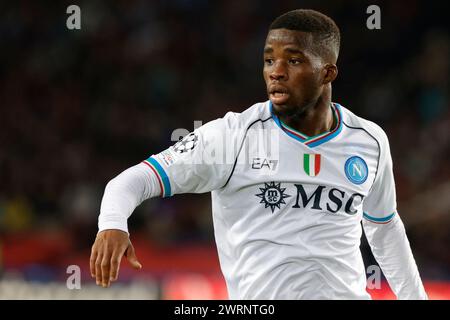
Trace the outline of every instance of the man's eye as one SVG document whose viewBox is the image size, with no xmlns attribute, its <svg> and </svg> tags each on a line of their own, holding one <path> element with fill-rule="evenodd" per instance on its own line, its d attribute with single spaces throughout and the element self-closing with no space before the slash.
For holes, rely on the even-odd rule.
<svg viewBox="0 0 450 320">
<path fill-rule="evenodd" d="M 297 65 L 300 64 L 300 60 L 298 59 L 291 59 L 290 58 L 289 63 L 293 65 Z"/>
<path fill-rule="evenodd" d="M 264 60 L 267 65 L 272 65 L 273 63 L 273 59 L 269 58 L 267 58 Z"/>
</svg>

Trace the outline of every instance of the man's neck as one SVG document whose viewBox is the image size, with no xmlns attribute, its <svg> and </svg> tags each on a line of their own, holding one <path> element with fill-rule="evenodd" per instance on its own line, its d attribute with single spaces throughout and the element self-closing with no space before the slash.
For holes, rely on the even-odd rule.
<svg viewBox="0 0 450 320">
<path fill-rule="evenodd" d="M 309 107 L 303 112 L 296 114 L 292 116 L 286 116 L 280 115 L 280 120 L 288 126 L 310 137 L 318 135 L 332 130 L 337 124 L 333 116 L 333 112 L 331 108 L 331 99 L 329 98 L 325 100 L 320 97 L 316 104 Z"/>
</svg>

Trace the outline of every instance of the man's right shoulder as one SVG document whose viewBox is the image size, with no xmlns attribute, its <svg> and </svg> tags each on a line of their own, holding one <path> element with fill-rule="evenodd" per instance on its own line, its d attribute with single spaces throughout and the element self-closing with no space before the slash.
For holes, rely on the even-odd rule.
<svg viewBox="0 0 450 320">
<path fill-rule="evenodd" d="M 254 103 L 252 106 L 241 112 L 227 112 L 223 118 L 222 118 L 228 128 L 245 129 L 249 127 L 254 123 L 260 121 L 265 121 L 271 118 L 271 114 L 269 106 L 269 101 Z"/>
</svg>

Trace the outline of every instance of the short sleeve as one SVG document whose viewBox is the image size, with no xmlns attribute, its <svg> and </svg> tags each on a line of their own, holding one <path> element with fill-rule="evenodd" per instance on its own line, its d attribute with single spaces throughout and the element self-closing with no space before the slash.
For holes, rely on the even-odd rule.
<svg viewBox="0 0 450 320">
<path fill-rule="evenodd" d="M 167 149 L 158 154 L 153 155 L 143 162 L 156 174 L 161 192 L 161 196 L 165 197 L 183 193 L 203 193 L 218 189 L 224 186 L 232 170 L 238 150 L 238 145 L 242 139 L 241 134 L 241 130 L 236 129 L 238 120 L 235 113 L 229 112 L 222 118 L 210 122 L 195 130 Z"/>
<path fill-rule="evenodd" d="M 395 215 L 397 211 L 395 183 L 394 179 L 392 158 L 390 151 L 389 142 L 386 135 L 383 133 L 379 139 L 380 154 L 376 177 L 374 183 L 371 188 L 368 195 L 365 199 L 363 205 L 363 217 L 370 222 L 382 224 L 390 222 Z"/>
</svg>

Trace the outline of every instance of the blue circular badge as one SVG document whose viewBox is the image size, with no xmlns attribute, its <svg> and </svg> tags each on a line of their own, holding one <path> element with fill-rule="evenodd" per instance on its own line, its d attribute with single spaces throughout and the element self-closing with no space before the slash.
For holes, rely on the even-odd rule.
<svg viewBox="0 0 450 320">
<path fill-rule="evenodd" d="M 345 164 L 345 173 L 348 179 L 353 183 L 358 185 L 364 183 L 366 180 L 368 176 L 368 168 L 366 163 L 361 157 L 355 156 L 353 156 L 348 159 L 347 160 Z"/>
</svg>

